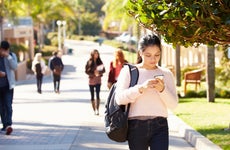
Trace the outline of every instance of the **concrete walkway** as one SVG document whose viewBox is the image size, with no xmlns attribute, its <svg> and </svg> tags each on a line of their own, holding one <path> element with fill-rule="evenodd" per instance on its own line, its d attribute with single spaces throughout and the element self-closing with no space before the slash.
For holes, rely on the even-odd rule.
<svg viewBox="0 0 230 150">
<path fill-rule="evenodd" d="M 42 94 L 38 94 L 36 91 L 36 82 L 34 76 L 29 76 L 28 80 L 18 82 L 15 91 L 13 110 L 13 126 L 14 130 L 12 135 L 8 136 L 3 133 L 0 136 L 0 150 L 127 150 L 128 148 L 127 143 L 117 143 L 108 139 L 104 131 L 104 118 L 103 114 L 104 110 L 104 103 L 108 94 L 108 90 L 106 86 L 106 82 L 108 73 L 109 63 L 112 57 L 113 49 L 112 47 L 104 46 L 99 47 L 97 43 L 69 41 L 68 43 L 71 48 L 73 48 L 73 55 L 66 55 L 62 56 L 65 67 L 62 77 L 61 83 L 60 94 L 53 93 L 53 84 L 50 76 L 45 76 L 42 88 Z M 170 134 L 170 150 L 217 150 L 219 148 L 208 140 L 195 131 L 174 115 L 171 112 L 168 119 L 169 120 Z M 102 99 L 99 116 L 94 115 L 89 101 L 90 95 L 88 87 L 88 78 L 84 72 L 84 68 L 86 61 L 89 57 L 89 51 L 94 48 L 97 48 L 100 52 L 107 71 L 103 77 L 103 82 L 101 92 L 101 99 Z"/>
</svg>

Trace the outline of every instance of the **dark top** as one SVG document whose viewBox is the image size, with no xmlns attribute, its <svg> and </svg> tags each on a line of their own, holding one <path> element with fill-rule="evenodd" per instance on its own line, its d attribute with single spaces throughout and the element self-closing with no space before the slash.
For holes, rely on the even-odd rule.
<svg viewBox="0 0 230 150">
<path fill-rule="evenodd" d="M 3 77 L 0 77 L 0 87 L 4 87 L 8 86 L 8 83 L 7 76 Z M 4 60 L 4 57 L 1 57 L 0 55 L 0 71 L 7 73 L 6 72 Z"/>
<path fill-rule="evenodd" d="M 61 59 L 62 58 L 56 57 L 55 57 L 51 60 L 50 65 L 50 69 L 53 71 L 55 67 L 55 66 L 59 66 L 63 69 L 62 70 L 64 69 L 64 65 Z"/>
</svg>

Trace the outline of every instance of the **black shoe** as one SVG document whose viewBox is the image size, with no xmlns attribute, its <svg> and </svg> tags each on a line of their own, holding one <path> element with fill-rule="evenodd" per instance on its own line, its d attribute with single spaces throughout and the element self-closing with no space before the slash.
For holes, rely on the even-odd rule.
<svg viewBox="0 0 230 150">
<path fill-rule="evenodd" d="M 36 91 L 39 93 L 40 95 L 42 92 L 40 89 Z"/>
</svg>

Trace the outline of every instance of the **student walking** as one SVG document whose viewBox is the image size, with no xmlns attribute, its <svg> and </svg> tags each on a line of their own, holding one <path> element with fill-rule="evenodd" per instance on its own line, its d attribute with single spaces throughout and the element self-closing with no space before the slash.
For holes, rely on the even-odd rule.
<svg viewBox="0 0 230 150">
<path fill-rule="evenodd" d="M 17 68 L 18 63 L 17 60 L 17 56 L 12 52 L 10 52 L 10 44 L 6 41 L 2 41 L 0 47 L 0 109 L 1 121 L 3 125 L 3 127 L 0 131 L 4 131 L 6 135 L 10 135 L 11 134 L 13 130 L 12 125 L 12 115 L 13 111 L 12 107 L 14 91 L 15 83 L 15 71 Z"/>
<path fill-rule="evenodd" d="M 101 78 L 102 77 L 104 72 L 105 72 L 105 68 L 99 54 L 98 50 L 94 49 L 90 54 L 90 57 L 85 66 L 85 72 L 88 76 L 89 80 L 89 88 L 91 96 L 91 103 L 93 110 L 95 114 L 95 115 L 99 115 L 100 97 Z M 94 95 L 94 91 L 96 91 L 96 101 Z"/>
<path fill-rule="evenodd" d="M 113 84 L 117 81 L 118 76 L 120 72 L 120 71 L 125 63 L 127 63 L 127 59 L 126 61 L 122 50 L 121 49 L 117 49 L 116 51 L 115 49 L 113 61 L 110 62 L 110 68 L 108 78 L 107 88 L 108 86 L 109 90 Z"/>
<path fill-rule="evenodd" d="M 53 75 L 54 91 L 54 92 L 59 94 L 60 92 L 60 85 L 61 75 L 64 68 L 64 65 L 61 58 L 60 57 L 59 55 L 58 57 L 58 51 L 57 51 L 53 53 L 53 57 L 50 61 L 50 66 L 49 66 L 51 70 Z"/>
<path fill-rule="evenodd" d="M 40 53 L 36 53 L 34 59 L 32 63 L 32 68 L 31 68 L 35 75 L 36 75 L 37 85 L 37 92 L 41 94 L 42 92 L 42 85 L 43 75 L 45 74 L 46 68 L 45 62 L 42 57 L 42 54 Z"/>
<path fill-rule="evenodd" d="M 168 109 L 172 109 L 176 107 L 178 103 L 178 99 L 176 91 L 176 88 L 173 76 L 169 69 L 158 66 L 158 63 L 161 57 L 161 52 L 162 52 L 160 39 L 154 34 L 144 36 L 140 40 L 138 51 L 141 59 L 136 65 L 139 71 L 139 76 L 137 85 L 133 87 L 129 87 L 130 75 L 129 71 L 127 66 L 123 67 L 118 78 L 116 92 L 116 102 L 120 105 L 125 105 L 131 103 L 128 119 L 128 137 L 127 137 L 129 148 L 131 150 L 148 150 L 149 147 L 152 150 L 168 150 L 169 142 L 169 135 L 167 118 L 168 116 Z"/>
</svg>

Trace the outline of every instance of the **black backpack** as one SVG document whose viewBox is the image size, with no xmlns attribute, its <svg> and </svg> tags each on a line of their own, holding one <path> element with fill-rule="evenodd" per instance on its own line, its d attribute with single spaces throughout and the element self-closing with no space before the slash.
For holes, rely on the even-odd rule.
<svg viewBox="0 0 230 150">
<path fill-rule="evenodd" d="M 35 66 L 35 70 L 37 75 L 41 75 L 42 74 L 42 70 L 40 62 L 39 64 L 38 62 Z"/>
<path fill-rule="evenodd" d="M 116 83 L 114 83 L 111 88 L 109 92 L 109 95 L 105 104 L 105 131 L 108 137 L 112 140 L 118 142 L 124 142 L 127 140 L 128 122 L 128 114 L 130 106 L 130 104 L 126 105 L 118 105 L 115 100 L 115 97 Z M 136 85 L 137 81 L 138 81 L 139 73 L 137 67 L 130 64 L 125 64 L 129 66 L 131 80 L 130 78 L 130 87 Z"/>
</svg>

